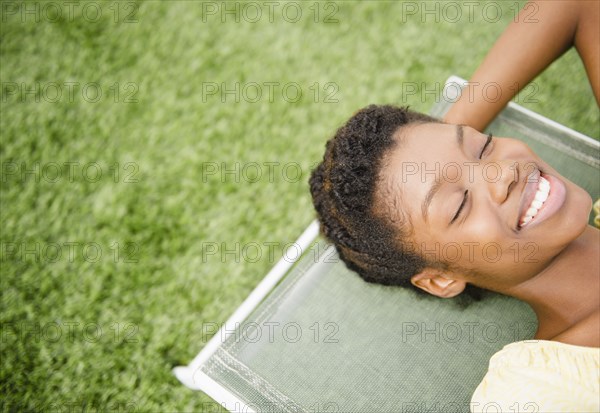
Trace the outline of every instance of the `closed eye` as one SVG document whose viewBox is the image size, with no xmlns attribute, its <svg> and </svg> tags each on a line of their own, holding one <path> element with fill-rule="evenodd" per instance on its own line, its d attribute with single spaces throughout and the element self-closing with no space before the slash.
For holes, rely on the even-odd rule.
<svg viewBox="0 0 600 413">
<path fill-rule="evenodd" d="M 459 217 L 461 212 L 466 204 L 468 197 L 468 190 L 465 190 L 462 202 L 459 207 L 457 211 L 454 216 L 450 222 L 450 224 L 454 223 L 455 220 Z"/>
<path fill-rule="evenodd" d="M 483 147 L 480 153 L 479 158 L 480 159 L 482 158 L 483 154 L 488 146 L 492 141 L 493 135 L 490 133 L 487 138 L 486 142 Z"/>
<path fill-rule="evenodd" d="M 468 190 L 465 190 L 463 197 L 463 199 L 459 207 L 454 216 L 450 222 L 450 224 L 454 223 L 460 216 L 460 215 L 466 204 L 468 199 Z M 493 137 L 494 136 L 490 133 L 488 136 L 486 141 L 479 155 L 479 159 L 481 159 L 482 158 L 484 153 L 492 141 Z"/>
</svg>

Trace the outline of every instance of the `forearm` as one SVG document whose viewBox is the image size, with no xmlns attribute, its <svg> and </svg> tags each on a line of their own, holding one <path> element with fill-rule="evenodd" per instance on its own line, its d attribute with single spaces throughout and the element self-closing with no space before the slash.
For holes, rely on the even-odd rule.
<svg viewBox="0 0 600 413">
<path fill-rule="evenodd" d="M 444 119 L 446 122 L 465 124 L 482 131 L 516 94 L 549 65 L 573 45 L 578 21 L 578 8 L 573 1 L 530 1 L 521 11 L 516 20 L 512 22 L 496 42 L 472 77 L 461 97 L 453 106 Z"/>
</svg>

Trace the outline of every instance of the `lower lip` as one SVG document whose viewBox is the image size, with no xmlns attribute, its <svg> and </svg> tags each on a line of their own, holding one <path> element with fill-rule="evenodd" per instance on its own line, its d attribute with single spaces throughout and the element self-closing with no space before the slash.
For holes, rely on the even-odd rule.
<svg viewBox="0 0 600 413">
<path fill-rule="evenodd" d="M 563 205 L 566 197 L 566 188 L 563 182 L 559 179 L 553 176 L 541 173 L 541 176 L 548 180 L 550 185 L 550 191 L 547 199 L 544 203 L 542 207 L 531 221 L 521 228 L 528 228 L 536 225 L 554 215 Z"/>
</svg>

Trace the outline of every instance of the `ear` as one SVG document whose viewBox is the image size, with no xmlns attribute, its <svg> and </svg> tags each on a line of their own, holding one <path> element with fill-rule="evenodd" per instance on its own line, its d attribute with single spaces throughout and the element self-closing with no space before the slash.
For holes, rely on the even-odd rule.
<svg viewBox="0 0 600 413">
<path fill-rule="evenodd" d="M 450 274 L 447 274 L 435 269 L 427 268 L 418 274 L 414 275 L 411 279 L 411 283 L 415 286 L 433 295 L 443 298 L 450 298 L 458 295 L 466 288 L 466 282 L 461 280 L 453 279 Z"/>
</svg>

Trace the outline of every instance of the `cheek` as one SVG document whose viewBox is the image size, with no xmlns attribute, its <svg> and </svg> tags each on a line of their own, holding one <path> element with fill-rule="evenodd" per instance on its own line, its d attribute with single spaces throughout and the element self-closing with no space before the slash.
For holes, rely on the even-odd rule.
<svg viewBox="0 0 600 413">
<path fill-rule="evenodd" d="M 488 208 L 478 208 L 480 209 L 471 211 L 471 215 L 468 220 L 463 226 L 464 230 L 465 238 L 469 238 L 470 241 L 497 242 L 503 241 L 509 234 L 507 234 L 506 222 L 501 222 L 499 215 Z"/>
<path fill-rule="evenodd" d="M 441 246 L 442 255 L 448 263 L 465 268 L 477 270 L 494 265 L 501 265 L 510 256 L 507 252 L 511 247 L 512 238 L 506 232 L 505 226 L 500 223 L 497 216 L 486 210 L 481 210 L 477 212 L 473 211 L 468 220 L 457 231 L 449 233 L 446 240 Z"/>
<path fill-rule="evenodd" d="M 570 221 L 569 226 L 576 230 L 583 231 L 587 225 L 592 206 L 593 200 L 587 191 L 580 187 L 570 182 L 566 208 L 566 219 Z"/>
<path fill-rule="evenodd" d="M 512 157 L 516 159 L 525 159 L 536 158 L 541 160 L 541 158 L 535 153 L 531 147 L 524 142 L 518 139 L 510 138 L 497 138 L 503 142 L 503 149 L 507 155 Z"/>
</svg>

